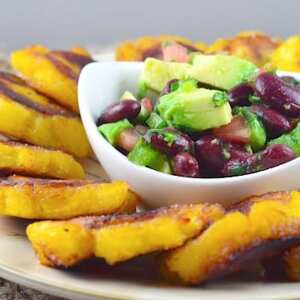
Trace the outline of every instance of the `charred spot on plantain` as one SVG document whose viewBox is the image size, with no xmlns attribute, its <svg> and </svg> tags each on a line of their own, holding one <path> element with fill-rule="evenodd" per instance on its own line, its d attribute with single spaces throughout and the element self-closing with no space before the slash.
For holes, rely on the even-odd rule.
<svg viewBox="0 0 300 300">
<path fill-rule="evenodd" d="M 44 105 L 31 101 L 31 99 L 21 94 L 16 92 L 5 83 L 0 81 L 0 94 L 1 94 L 6 97 L 10 100 L 18 103 L 36 111 L 43 114 L 52 116 L 55 115 L 60 115 L 66 117 L 73 118 L 77 118 L 77 114 L 62 109 L 51 106 Z"/>
<path fill-rule="evenodd" d="M 27 86 L 26 82 L 24 80 L 17 76 L 11 73 L 5 72 L 1 72 L 0 70 L 0 80 L 3 81 L 8 82 L 14 84 L 25 86 Z"/>
<path fill-rule="evenodd" d="M 224 277 L 227 274 L 239 271 L 250 262 L 254 261 L 258 261 L 263 258 L 267 256 L 275 256 L 287 250 L 300 244 L 300 236 L 298 237 L 291 237 L 283 238 L 276 240 L 272 240 L 256 241 L 251 245 L 233 254 L 229 257 L 227 261 L 217 266 L 210 271 L 210 275 L 206 280 L 216 279 Z"/>
<path fill-rule="evenodd" d="M 45 56 L 55 67 L 58 71 L 69 79 L 73 81 L 77 82 L 79 74 L 78 74 L 75 72 L 59 58 L 54 54 L 56 53 L 49 52 L 51 53 L 47 53 Z"/>
<path fill-rule="evenodd" d="M 66 179 L 62 180 L 52 179 L 30 178 L 31 177 L 25 178 L 20 178 L 14 179 L 11 177 L 7 179 L 0 179 L 0 186 L 26 186 L 34 188 L 36 184 L 47 186 L 55 188 L 74 187 L 86 186 L 88 184 L 98 184 L 102 183 L 102 181 L 92 180 L 70 180 Z"/>
<path fill-rule="evenodd" d="M 288 203 L 292 200 L 291 195 L 289 192 L 271 192 L 265 194 L 261 196 L 252 196 L 240 202 L 229 207 L 228 212 L 231 212 L 238 211 L 244 214 L 248 214 L 250 212 L 252 204 L 256 203 L 269 200 L 272 201 L 278 201 L 282 203 Z"/>
<path fill-rule="evenodd" d="M 191 204 L 185 205 L 174 205 L 170 207 L 164 207 L 149 211 L 145 212 L 139 212 L 131 214 L 124 214 L 120 215 L 116 214 L 114 215 L 92 216 L 75 218 L 71 220 L 73 223 L 77 223 L 83 226 L 88 229 L 98 229 L 104 226 L 121 224 L 128 223 L 133 223 L 137 221 L 145 221 L 153 219 L 157 217 L 172 215 L 173 216 L 177 216 L 179 220 L 184 223 L 188 223 L 191 219 L 181 214 L 183 209 L 191 208 L 195 205 Z"/>
<path fill-rule="evenodd" d="M 76 65 L 81 69 L 86 65 L 94 61 L 93 59 L 87 56 L 82 55 L 68 51 L 56 50 L 52 51 L 51 52 L 51 53 L 61 57 L 71 63 Z"/>
</svg>

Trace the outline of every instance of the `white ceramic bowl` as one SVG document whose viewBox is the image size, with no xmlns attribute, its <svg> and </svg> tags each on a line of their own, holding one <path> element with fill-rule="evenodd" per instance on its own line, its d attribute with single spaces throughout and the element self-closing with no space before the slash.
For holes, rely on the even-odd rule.
<svg viewBox="0 0 300 300">
<path fill-rule="evenodd" d="M 232 178 L 200 179 L 180 177 L 164 174 L 145 167 L 141 167 L 133 164 L 122 154 L 115 149 L 98 133 L 95 121 L 107 106 L 117 101 L 125 90 L 136 92 L 139 75 L 144 63 L 106 62 L 98 62 L 87 65 L 83 70 L 79 80 L 79 103 L 82 120 L 92 147 L 97 157 L 112 180 L 120 179 L 128 182 L 133 190 L 143 197 L 148 206 L 157 207 L 177 203 L 217 202 L 227 206 L 249 196 L 268 192 L 300 188 L 300 159 L 296 159 L 288 163 L 262 172 Z"/>
</svg>

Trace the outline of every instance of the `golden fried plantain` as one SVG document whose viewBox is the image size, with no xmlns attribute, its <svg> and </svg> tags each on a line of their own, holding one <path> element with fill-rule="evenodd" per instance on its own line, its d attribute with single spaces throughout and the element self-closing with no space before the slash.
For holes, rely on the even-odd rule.
<svg viewBox="0 0 300 300">
<path fill-rule="evenodd" d="M 27 230 L 27 234 L 42 264 L 55 267 L 60 266 L 69 267 L 81 261 L 82 259 L 94 256 L 104 258 L 107 263 L 112 264 L 130 259 L 137 256 L 157 251 L 165 250 L 180 246 L 187 240 L 198 234 L 210 222 L 221 217 L 224 213 L 223 209 L 217 205 L 208 206 L 210 205 L 178 205 L 147 212 L 138 213 L 130 215 L 123 215 L 92 217 L 85 217 L 74 219 L 67 221 L 46 221 L 34 223 L 28 226 Z"/>
<path fill-rule="evenodd" d="M 299 72 L 300 70 L 300 36 L 292 36 L 285 41 L 273 52 L 272 57 L 272 66 L 280 70 L 289 71 Z"/>
<path fill-rule="evenodd" d="M 55 104 L 47 97 L 41 94 L 40 94 L 27 85 L 25 81 L 19 77 L 13 74 L 6 72 L 1 72 L 0 70 L 0 81 L 3 86 L 3 84 L 5 85 L 14 92 L 22 95 L 28 98 L 33 102 L 39 104 L 46 105 L 56 110 L 64 112 L 64 110 L 59 106 Z"/>
<path fill-rule="evenodd" d="M 279 39 L 272 38 L 264 33 L 256 32 L 242 32 L 235 37 L 228 39 L 218 39 L 207 49 L 206 53 L 218 53 L 223 52 L 241 57 L 242 58 L 247 59 L 259 66 L 262 66 L 271 61 L 271 57 L 273 52 L 280 44 Z"/>
<path fill-rule="evenodd" d="M 15 178 L 11 177 L 8 179 L 0 181 L 0 215 L 12 216 L 30 219 L 64 219 L 79 216 L 108 214 L 118 212 L 134 211 L 137 203 L 138 197 L 131 192 L 125 182 L 119 181 L 111 183 L 103 183 L 98 181 L 78 180 L 53 180 L 30 178 Z"/>
<path fill-rule="evenodd" d="M 92 57 L 90 53 L 84 48 L 80 46 L 75 46 L 71 48 L 70 51 L 76 54 L 77 54 L 89 57 L 91 60 L 92 58 Z"/>
<path fill-rule="evenodd" d="M 133 41 L 126 41 L 121 44 L 116 50 L 115 57 L 116 55 L 116 60 L 123 61 L 142 61 L 148 57 L 152 57 L 161 58 L 161 47 L 162 43 L 167 42 L 174 41 L 184 46 L 190 50 L 203 52 L 206 48 L 205 44 L 201 42 L 194 43 L 187 39 L 179 36 L 165 35 L 159 36 L 144 36 L 137 39 Z"/>
<path fill-rule="evenodd" d="M 14 142 L 0 142 L 0 175 L 5 176 L 12 174 L 16 174 L 27 175 L 37 177 L 43 177 L 63 179 L 83 179 L 85 176 L 84 168 L 70 155 L 58 150 L 51 150 L 40 147 Z"/>
<path fill-rule="evenodd" d="M 78 112 L 77 89 L 77 83 L 80 71 L 87 64 L 93 61 L 89 56 L 69 51 L 51 51 L 44 47 L 37 45 L 19 50 L 13 52 L 11 56 L 11 63 L 13 68 L 18 72 L 34 87 L 39 91 L 49 96 L 63 106 L 75 112 Z"/>
<path fill-rule="evenodd" d="M 7 82 L 3 78 L 0 73 L 0 132 L 14 137 L 25 142 L 36 145 L 59 149 L 79 157 L 87 157 L 92 153 L 83 127 L 79 118 L 74 114 L 55 106 L 43 102 L 44 97 L 40 96 L 31 88 L 24 86 Z"/>
<path fill-rule="evenodd" d="M 294 191 L 295 192 L 277 193 L 273 193 L 258 197 L 251 198 L 227 213 L 224 217 L 214 223 L 200 235 L 196 238 L 188 242 L 183 246 L 168 253 L 165 258 L 163 264 L 163 270 L 168 278 L 179 280 L 187 284 L 197 284 L 239 270 L 243 264 L 252 260 L 261 258 L 300 244 L 300 192 Z"/>
</svg>

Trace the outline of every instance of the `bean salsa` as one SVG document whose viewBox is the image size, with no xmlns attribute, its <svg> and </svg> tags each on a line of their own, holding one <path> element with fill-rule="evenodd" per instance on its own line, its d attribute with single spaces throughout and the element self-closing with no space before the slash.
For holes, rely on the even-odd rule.
<svg viewBox="0 0 300 300">
<path fill-rule="evenodd" d="M 218 78 L 218 73 L 212 68 L 210 74 L 200 72 L 201 65 L 198 73 L 186 63 L 183 76 L 180 72 L 168 72 L 168 76 L 158 74 L 151 74 L 150 79 L 144 75 L 140 82 L 138 95 L 134 95 L 128 91 L 124 93 L 119 101 L 108 107 L 99 117 L 97 121 L 98 130 L 108 141 L 125 155 L 134 163 L 143 166 L 162 172 L 179 176 L 198 178 L 210 178 L 238 176 L 261 171 L 280 165 L 294 159 L 300 155 L 300 126 L 298 122 L 300 117 L 300 84 L 295 78 L 288 76 L 279 76 L 274 72 L 257 69 L 241 79 L 230 81 L 231 86 L 221 82 Z M 180 63 L 156 61 L 157 64 L 169 70 L 179 67 Z M 163 78 L 158 85 L 152 78 L 159 80 Z M 158 68 L 153 68 L 153 72 L 157 72 Z"/>
</svg>

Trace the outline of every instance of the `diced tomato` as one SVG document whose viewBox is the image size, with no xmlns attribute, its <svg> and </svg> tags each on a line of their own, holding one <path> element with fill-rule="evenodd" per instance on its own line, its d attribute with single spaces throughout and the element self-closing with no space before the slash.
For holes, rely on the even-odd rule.
<svg viewBox="0 0 300 300">
<path fill-rule="evenodd" d="M 181 45 L 174 42 L 163 47 L 162 51 L 163 53 L 163 60 L 168 61 L 172 61 L 184 63 L 188 62 L 189 58 L 188 53 L 188 49 L 185 47 Z"/>
<path fill-rule="evenodd" d="M 249 128 L 247 122 L 244 117 L 240 116 L 235 116 L 230 123 L 221 127 L 217 128 L 213 130 L 213 134 L 217 137 L 225 141 L 233 142 L 243 144 L 248 144 L 250 141 L 250 135 L 251 133 Z"/>
<path fill-rule="evenodd" d="M 142 107 L 143 105 L 145 109 L 150 113 L 153 111 L 153 106 L 152 102 L 150 98 L 144 97 L 141 101 Z"/>
</svg>

